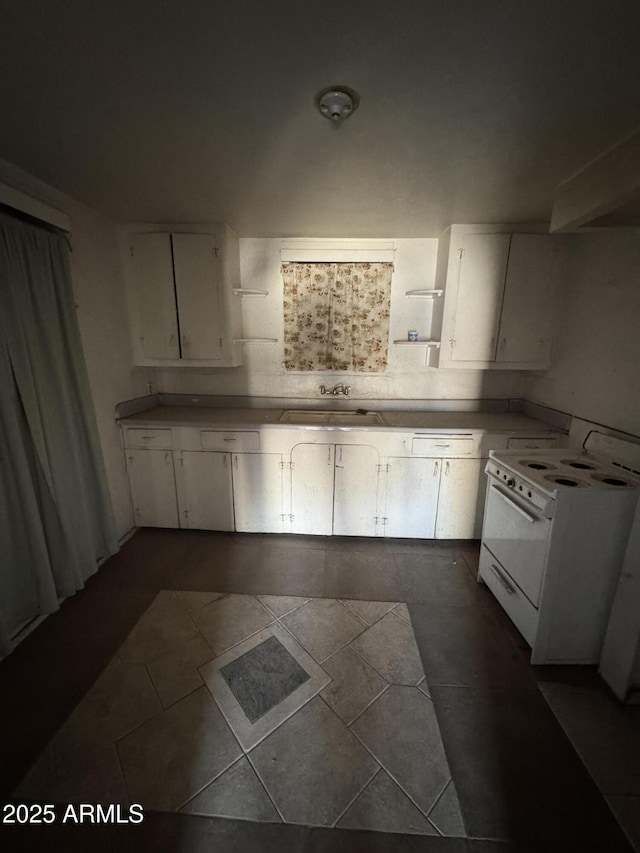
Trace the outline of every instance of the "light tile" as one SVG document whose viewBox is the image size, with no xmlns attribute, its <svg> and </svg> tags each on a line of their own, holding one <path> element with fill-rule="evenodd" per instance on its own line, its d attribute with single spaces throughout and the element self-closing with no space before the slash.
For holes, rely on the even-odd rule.
<svg viewBox="0 0 640 853">
<path fill-rule="evenodd" d="M 381 770 L 336 825 L 341 828 L 345 828 L 409 834 L 438 835 L 437 831 L 420 811 L 401 790 L 385 771 Z"/>
<path fill-rule="evenodd" d="M 615 795 L 609 795 L 606 799 L 614 814 L 636 851 L 640 850 L 640 797 Z"/>
<path fill-rule="evenodd" d="M 265 607 L 278 618 L 281 617 L 305 604 L 310 599 L 303 597 L 283 596 L 259 595 L 258 598 Z"/>
<path fill-rule="evenodd" d="M 331 683 L 320 692 L 322 697 L 344 722 L 348 725 L 388 686 L 387 682 L 361 658 L 348 648 L 343 648 L 323 663 L 323 668 L 332 678 Z"/>
<path fill-rule="evenodd" d="M 456 790 L 453 781 L 451 780 L 429 814 L 429 819 L 443 835 L 461 837 L 466 835 Z"/>
<path fill-rule="evenodd" d="M 274 623 L 204 666 L 200 671 L 206 684 L 244 750 L 249 751 L 299 709 L 328 684 L 330 677 L 305 650 L 301 648 L 286 630 L 278 623 Z M 309 679 L 275 706 L 252 723 L 247 716 L 220 671 L 225 666 L 261 644 L 271 637 L 276 637 L 288 652 L 309 675 Z"/>
<path fill-rule="evenodd" d="M 432 702 L 420 691 L 412 687 L 390 686 L 356 721 L 350 728 L 362 741 L 384 768 L 426 815 L 431 809 L 450 777 L 449 770 Z"/>
<path fill-rule="evenodd" d="M 146 668 L 142 665 L 122 663 L 114 659 L 108 666 L 53 739 L 52 744 L 57 766 L 84 765 L 88 754 L 96 754 L 161 711 L 162 708 Z"/>
<path fill-rule="evenodd" d="M 196 612 L 208 604 L 223 597 L 227 593 L 183 591 L 179 590 L 176 594 L 186 610 L 190 613 Z"/>
<path fill-rule="evenodd" d="M 130 633 L 118 652 L 118 656 L 122 661 L 130 663 L 147 663 L 173 649 L 177 643 L 183 642 L 197 635 L 197 629 L 174 592 L 161 591 Z"/>
<path fill-rule="evenodd" d="M 191 800 L 180 810 L 184 813 L 207 816 L 216 816 L 266 822 L 281 822 L 281 819 L 249 762 L 246 758 L 242 758 Z"/>
<path fill-rule="evenodd" d="M 89 752 L 72 763 L 55 762 L 50 747 L 45 750 L 18 787 L 14 793 L 14 799 L 24 799 L 64 804 L 84 802 L 99 803 L 106 806 L 112 803 L 128 804 L 129 799 L 114 745 L 109 743 L 98 752 Z"/>
<path fill-rule="evenodd" d="M 342 600 L 342 603 L 352 611 L 369 626 L 374 624 L 396 606 L 396 602 L 361 601 L 352 599 Z"/>
<path fill-rule="evenodd" d="M 177 646 L 176 648 L 150 663 L 147 668 L 164 708 L 168 707 L 178 701 L 203 684 L 198 668 L 212 659 L 214 655 L 202 636 L 199 634 L 190 640 Z"/>
<path fill-rule="evenodd" d="M 378 770 L 379 766 L 348 729 L 320 698 L 316 697 L 251 752 L 252 763 L 285 821 L 313 825 L 332 826 Z"/>
<path fill-rule="evenodd" d="M 178 809 L 241 756 L 242 752 L 224 718 L 206 689 L 202 687 L 140 727 L 118 743 L 118 750 L 129 793 L 133 802 L 140 802 L 145 808 L 163 811 Z"/>
<path fill-rule="evenodd" d="M 400 603 L 395 607 L 393 612 L 397 614 L 401 618 L 409 624 L 411 624 L 411 620 L 408 608 L 406 604 Z"/>
<path fill-rule="evenodd" d="M 350 647 L 360 655 L 390 683 L 415 686 L 425 676 L 412 627 L 393 612 L 390 612 L 351 643 Z"/>
<path fill-rule="evenodd" d="M 230 594 L 210 604 L 193 614 L 194 619 L 214 652 L 218 655 L 262 629 L 274 621 L 274 617 L 254 596 Z"/>
<path fill-rule="evenodd" d="M 282 622 L 308 652 L 320 663 L 348 643 L 365 629 L 365 625 L 337 601 L 329 599 L 314 599 L 282 619 Z"/>
<path fill-rule="evenodd" d="M 427 683 L 426 678 L 423 678 L 417 685 L 418 689 L 419 689 L 429 698 L 431 698 L 431 693 L 430 695 L 429 687 Z"/>
</svg>

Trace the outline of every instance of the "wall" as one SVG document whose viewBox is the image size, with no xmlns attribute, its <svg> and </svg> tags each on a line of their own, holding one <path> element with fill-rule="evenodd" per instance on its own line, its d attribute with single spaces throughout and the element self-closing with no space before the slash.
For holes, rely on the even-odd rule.
<svg viewBox="0 0 640 853">
<path fill-rule="evenodd" d="M 118 429 L 116 425 L 114 411 L 116 403 L 145 393 L 143 379 L 133 367 L 124 288 L 114 224 L 104 217 L 4 161 L 0 161 L 0 180 L 58 208 L 71 217 L 71 270 L 81 335 L 118 533 L 121 538 L 133 525 L 131 502 Z"/>
<path fill-rule="evenodd" d="M 568 238 L 566 279 L 552 368 L 542 376 L 530 378 L 525 394 L 528 399 L 619 430 L 640 436 L 640 264 L 640 231 L 631 229 L 575 235 Z"/>
<path fill-rule="evenodd" d="M 340 381 L 349 384 L 355 399 L 467 399 L 520 397 L 524 386 L 523 375 L 514 372 L 442 371 L 425 366 L 426 350 L 422 347 L 411 348 L 390 345 L 388 367 L 383 374 L 333 373 L 285 373 L 282 364 L 283 319 L 282 315 L 283 289 L 280 271 L 280 239 L 245 238 L 240 240 L 242 287 L 270 290 L 266 298 L 242 298 L 244 337 L 277 338 L 277 343 L 252 343 L 244 345 L 244 366 L 233 369 L 207 369 L 182 371 L 178 368 L 154 371 L 159 391 L 208 394 L 306 398 L 319 398 L 319 384 L 330 385 Z M 396 247 L 392 285 L 390 339 L 406 340 L 408 329 L 418 329 L 421 336 L 428 337 L 433 303 L 427 300 L 407 299 L 405 290 L 434 287 L 437 239 L 400 239 L 395 241 Z"/>
</svg>

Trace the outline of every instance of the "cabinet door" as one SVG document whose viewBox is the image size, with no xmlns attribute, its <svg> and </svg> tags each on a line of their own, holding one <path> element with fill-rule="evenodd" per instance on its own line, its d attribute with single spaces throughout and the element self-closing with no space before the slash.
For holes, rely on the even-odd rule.
<svg viewBox="0 0 640 853">
<path fill-rule="evenodd" d="M 233 454 L 233 479 L 235 522 L 236 530 L 246 532 L 281 532 L 283 528 L 283 498 L 282 457 L 278 454 Z"/>
<path fill-rule="evenodd" d="M 371 446 L 349 445 L 336 445 L 333 531 L 334 535 L 369 536 L 376 536 L 377 496 L 379 455 L 377 450 Z"/>
<path fill-rule="evenodd" d="M 178 359 L 180 355 L 170 234 L 158 233 L 133 234 L 130 245 L 133 267 L 141 355 L 147 359 Z"/>
<path fill-rule="evenodd" d="M 174 462 L 180 522 L 182 528 L 230 531 L 234 529 L 232 482 L 231 477 L 231 458 L 229 453 L 180 451 L 174 453 Z"/>
<path fill-rule="evenodd" d="M 439 486 L 441 461 L 437 459 L 419 458 L 390 458 L 388 464 L 385 536 L 394 537 L 411 537 L 429 539 L 434 537 Z"/>
<path fill-rule="evenodd" d="M 216 241 L 211 234 L 172 234 L 173 255 L 182 353 L 182 359 L 216 360 L 222 357 L 221 319 L 219 299 L 219 274 Z"/>
<path fill-rule="evenodd" d="M 556 313 L 556 285 L 554 265 L 555 256 L 553 238 L 546 235 L 524 234 L 513 234 L 511 243 L 500 326 L 496 362 L 528 363 L 544 366 L 550 362 Z"/>
<path fill-rule="evenodd" d="M 436 527 L 436 538 L 445 539 L 480 539 L 485 495 L 484 471 L 485 459 L 449 459 L 442 461 Z"/>
<path fill-rule="evenodd" d="M 175 481 L 172 452 L 163 450 L 126 450 L 126 458 L 136 524 L 140 526 L 175 528 L 179 527 Z"/>
<path fill-rule="evenodd" d="M 463 236 L 456 300 L 453 339 L 450 343 L 452 362 L 492 362 L 495 355 L 510 240 L 510 234 L 468 234 Z"/>
<path fill-rule="evenodd" d="M 292 532 L 302 534 L 331 535 L 333 522 L 334 467 L 335 451 L 334 445 L 309 444 L 298 444 L 292 449 L 291 492 Z"/>
</svg>

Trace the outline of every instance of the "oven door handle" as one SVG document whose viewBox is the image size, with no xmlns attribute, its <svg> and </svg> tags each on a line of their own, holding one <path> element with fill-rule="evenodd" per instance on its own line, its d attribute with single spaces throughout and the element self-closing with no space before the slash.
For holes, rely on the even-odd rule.
<svg viewBox="0 0 640 853">
<path fill-rule="evenodd" d="M 490 490 L 499 496 L 513 509 L 517 512 L 530 523 L 534 523 L 540 520 L 538 517 L 533 515 L 514 501 L 510 494 L 505 492 L 496 484 L 491 484 Z"/>
</svg>

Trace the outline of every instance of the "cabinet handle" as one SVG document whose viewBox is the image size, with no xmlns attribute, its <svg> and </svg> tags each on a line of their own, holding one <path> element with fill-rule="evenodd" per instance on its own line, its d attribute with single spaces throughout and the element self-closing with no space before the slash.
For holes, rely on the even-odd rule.
<svg viewBox="0 0 640 853">
<path fill-rule="evenodd" d="M 170 458 L 171 454 L 172 453 L 168 452 L 166 453 L 165 454 L 165 464 L 170 464 Z"/>
<path fill-rule="evenodd" d="M 433 446 L 440 448 L 450 448 L 451 445 L 449 444 L 437 443 Z"/>
<path fill-rule="evenodd" d="M 513 595 L 515 592 L 515 588 L 509 583 L 495 564 L 490 564 L 491 568 L 498 580 L 506 591 L 508 595 Z"/>
<path fill-rule="evenodd" d="M 436 460 L 434 467 L 433 474 L 433 475 L 435 478 L 438 474 L 439 470 L 439 464 L 440 466 L 439 460 Z"/>
<path fill-rule="evenodd" d="M 449 461 L 447 461 L 445 467 L 445 473 L 444 471 L 445 476 L 448 476 L 449 474 L 449 468 L 450 464 Z"/>
<path fill-rule="evenodd" d="M 237 441 L 237 438 L 223 438 L 223 441 L 226 442 L 233 442 Z"/>
</svg>

